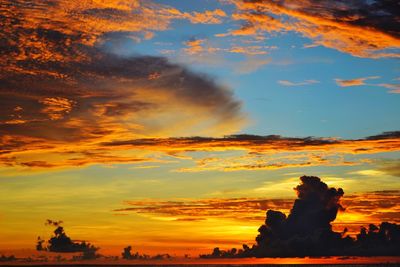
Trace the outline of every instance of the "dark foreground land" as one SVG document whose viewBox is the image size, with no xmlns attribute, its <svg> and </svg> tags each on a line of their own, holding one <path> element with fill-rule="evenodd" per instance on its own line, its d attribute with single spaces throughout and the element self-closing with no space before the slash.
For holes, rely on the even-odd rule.
<svg viewBox="0 0 400 267">
<path fill-rule="evenodd" d="M 400 256 L 382 257 L 336 257 L 313 257 L 291 258 L 253 258 L 231 259 L 210 259 L 188 258 L 175 258 L 159 260 L 142 260 L 102 259 L 79 261 L 66 260 L 60 261 L 43 261 L 33 260 L 29 261 L 21 258 L 14 261 L 0 262 L 0 267 L 15 267 L 20 266 L 37 267 L 42 266 L 49 267 L 51 266 L 60 267 L 143 267 L 156 266 L 163 267 L 242 267 L 275 266 L 279 267 L 288 266 L 339 266 L 343 267 L 360 266 L 400 266 Z"/>
<path fill-rule="evenodd" d="M 388 266 L 392 267 L 396 266 L 400 266 L 400 263 L 385 263 L 363 264 L 167 264 L 169 265 L 161 264 L 128 264 L 130 265 L 122 264 L 111 265 L 107 264 L 68 264 L 64 265 L 45 263 L 47 264 L 37 265 L 38 264 L 33 265 L 29 264 L 30 265 L 22 264 L 4 265 L 0 264 L 0 266 L 5 267 L 27 266 L 34 267 L 50 266 L 65 267 L 106 267 L 104 266 L 111 267 L 127 267 L 131 266 L 138 267 L 161 266 L 166 267 L 259 267 L 263 266 L 270 267 L 301 266 L 326 266 L 333 267 L 337 266 L 342 267 L 353 267 L 353 266 L 357 267 Z"/>
</svg>

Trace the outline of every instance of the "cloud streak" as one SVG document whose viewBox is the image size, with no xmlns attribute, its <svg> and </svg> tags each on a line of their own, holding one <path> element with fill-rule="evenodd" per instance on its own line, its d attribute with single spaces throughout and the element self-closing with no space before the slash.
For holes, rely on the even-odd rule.
<svg viewBox="0 0 400 267">
<path fill-rule="evenodd" d="M 279 79 L 278 84 L 285 86 L 299 86 L 310 85 L 315 84 L 320 82 L 316 80 L 306 80 L 302 82 L 293 82 L 286 80 L 280 80 Z"/>
<path fill-rule="evenodd" d="M 244 221 L 258 221 L 262 218 L 263 212 L 266 208 L 281 207 L 285 207 L 289 208 L 292 200 L 288 199 L 262 199 L 240 198 L 233 198 L 231 199 L 214 199 L 192 200 L 160 201 L 127 201 L 123 202 L 129 207 L 113 210 L 116 212 L 131 212 L 145 215 L 162 216 L 169 219 L 179 221 L 201 221 L 214 218 L 230 219 Z"/>
<path fill-rule="evenodd" d="M 3 144 L 0 157 L 3 166 L 15 167 L 22 166 L 26 168 L 41 168 L 79 166 L 98 163 L 107 164 L 117 163 L 164 162 L 163 156 L 175 157 L 180 159 L 193 161 L 195 166 L 175 169 L 179 172 L 218 171 L 269 170 L 294 167 L 327 166 L 340 166 L 372 163 L 368 160 L 351 158 L 352 155 L 370 155 L 378 153 L 386 153 L 399 151 L 400 138 L 398 132 L 388 132 L 383 134 L 355 140 L 345 140 L 334 138 L 317 138 L 311 137 L 301 138 L 283 137 L 275 135 L 269 136 L 240 135 L 228 136 L 222 138 L 210 137 L 156 138 L 135 139 L 119 141 L 120 136 L 116 136 L 116 141 L 108 141 L 108 135 L 102 138 L 94 136 L 92 140 L 77 141 L 73 139 L 68 140 L 53 140 L 54 144 L 50 142 L 43 143 L 44 138 L 6 135 L 1 140 Z M 220 157 L 209 157 L 194 159 L 189 154 L 195 152 L 208 152 L 221 153 Z M 224 152 L 237 152 L 234 156 L 223 156 Z M 37 159 L 37 154 L 41 154 L 41 160 Z"/>
<path fill-rule="evenodd" d="M 381 77 L 378 76 L 370 76 L 368 77 L 352 79 L 335 79 L 337 85 L 338 85 L 341 87 L 346 87 L 357 86 L 366 85 L 365 81 L 373 79 L 377 79 Z"/>
<path fill-rule="evenodd" d="M 283 33 L 291 31 L 296 32 L 303 36 L 313 40 L 315 45 L 320 45 L 359 57 L 373 58 L 388 57 L 399 57 L 398 50 L 400 48 L 398 6 L 393 2 L 381 0 L 377 1 L 355 0 L 343 2 L 326 0 L 322 1 L 310 0 L 301 1 L 291 0 L 279 0 L 274 1 L 262 0 L 249 1 L 237 0 L 233 2 L 237 5 L 238 12 L 232 16 L 234 20 L 242 21 L 243 25 L 240 29 L 231 30 L 227 35 L 242 36 L 255 36 L 267 33 Z"/>
<path fill-rule="evenodd" d="M 383 83 L 376 85 L 382 87 L 389 89 L 389 93 L 399 94 L 400 92 L 400 84 L 396 83 L 398 84 L 392 83 Z"/>
<path fill-rule="evenodd" d="M 373 86 L 376 87 L 380 87 L 384 88 L 389 89 L 388 93 L 392 93 L 395 94 L 400 93 L 400 84 L 396 83 L 366 83 L 366 81 L 374 79 L 378 79 L 382 77 L 378 76 L 370 76 L 368 77 L 359 78 L 351 79 L 335 79 L 336 84 L 341 87 L 364 86 L 363 85 Z"/>
<path fill-rule="evenodd" d="M 104 147 L 117 147 L 151 149 L 171 152 L 194 151 L 213 151 L 236 150 L 248 150 L 254 152 L 273 152 L 318 151 L 331 151 L 347 153 L 362 154 L 397 151 L 400 140 L 399 132 L 388 132 L 381 135 L 367 137 L 363 139 L 347 140 L 343 140 L 335 138 L 320 138 L 308 137 L 304 138 L 290 137 L 284 137 L 277 135 L 262 136 L 252 135 L 234 135 L 221 138 L 199 137 L 177 138 L 141 139 L 103 143 Z"/>
<path fill-rule="evenodd" d="M 284 213 L 289 213 L 293 203 L 293 199 L 289 198 L 281 199 L 255 198 L 216 198 L 212 199 L 188 200 L 181 199 L 165 201 L 141 200 L 130 200 L 124 201 L 125 208 L 114 209 L 114 212 L 122 213 L 126 214 L 133 213 L 152 218 L 162 218 L 172 221 L 204 221 L 216 219 L 245 222 L 252 224 L 257 223 L 264 218 L 265 210 L 272 209 L 278 209 Z M 400 200 L 400 191 L 396 190 L 390 191 L 383 191 L 356 193 L 341 197 L 341 205 L 345 208 L 339 213 L 335 222 L 333 222 L 333 228 L 342 231 L 346 226 L 349 234 L 354 235 L 358 232 L 361 226 L 366 226 L 371 223 L 377 224 L 382 221 L 388 221 L 400 223 L 399 215 L 400 209 L 397 204 Z"/>
</svg>

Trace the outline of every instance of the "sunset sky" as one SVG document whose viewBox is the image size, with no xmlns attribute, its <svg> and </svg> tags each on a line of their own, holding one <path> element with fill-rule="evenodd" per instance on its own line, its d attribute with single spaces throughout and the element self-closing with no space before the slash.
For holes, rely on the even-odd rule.
<svg viewBox="0 0 400 267">
<path fill-rule="evenodd" d="M 0 5 L 0 253 L 32 255 L 38 235 L 47 240 L 54 229 L 45 225 L 46 219 L 61 220 L 68 235 L 77 240 L 86 240 L 100 247 L 100 254 L 120 255 L 122 248 L 131 245 L 134 251 L 151 254 L 162 253 L 200 255 L 215 247 L 230 248 L 253 243 L 259 226 L 264 223 L 266 209 L 274 209 L 288 213 L 297 194 L 293 190 L 302 175 L 317 175 L 330 186 L 343 188 L 342 205 L 347 209 L 339 212 L 333 228 L 341 232 L 346 226 L 351 234 L 358 233 L 360 226 L 385 221 L 400 223 L 400 16 L 398 1 L 341 0 L 194 0 L 190 1 L 172 0 L 4 0 Z"/>
</svg>

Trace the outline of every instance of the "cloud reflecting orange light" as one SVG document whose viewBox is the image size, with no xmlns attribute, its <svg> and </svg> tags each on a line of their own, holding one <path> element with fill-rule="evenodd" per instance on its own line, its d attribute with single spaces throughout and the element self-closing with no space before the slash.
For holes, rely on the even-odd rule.
<svg viewBox="0 0 400 267">
<path fill-rule="evenodd" d="M 250 198 L 241 198 L 219 199 L 184 200 L 155 201 L 151 200 L 125 201 L 124 203 L 127 207 L 114 210 L 115 212 L 125 214 L 134 213 L 156 219 L 181 222 L 187 221 L 191 222 L 213 220 L 213 219 L 233 221 L 248 222 L 249 225 L 259 225 L 265 218 L 265 213 L 267 209 L 278 210 L 288 214 L 293 204 L 294 199 L 272 199 Z M 385 221 L 397 223 L 400 223 L 400 208 L 398 204 L 400 201 L 400 191 L 393 190 L 391 191 L 382 191 L 362 193 L 346 195 L 342 198 L 341 203 L 345 210 L 339 212 L 337 218 L 333 223 L 333 229 L 340 232 L 347 228 L 348 234 L 353 235 L 359 232 L 361 226 L 367 226 L 370 224 L 378 224 Z"/>
<path fill-rule="evenodd" d="M 182 65 L 170 63 L 166 58 L 146 56 L 120 57 L 101 49 L 101 45 L 112 35 L 130 36 L 139 34 L 138 38 L 152 38 L 151 31 L 166 30 L 172 20 L 183 19 L 198 23 L 220 23 L 220 18 L 227 16 L 222 10 L 199 12 L 182 12 L 172 7 L 147 1 L 59 1 L 53 4 L 46 1 L 18 1 L 5 1 L 0 10 L 2 24 L 0 35 L 6 41 L 1 44 L 4 52 L 0 56 L 0 103 L 2 107 L 0 114 L 0 127 L 2 151 L 1 161 L 5 166 L 46 167 L 81 166 L 87 164 L 93 159 L 92 163 L 135 162 L 143 159 L 137 152 L 128 154 L 120 150 L 115 153 L 101 147 L 100 143 L 129 138 L 172 136 L 178 132 L 185 135 L 196 133 L 213 135 L 231 133 L 238 130 L 247 121 L 241 110 L 241 102 L 235 99 L 231 90 L 206 75 L 194 73 Z"/>
<path fill-rule="evenodd" d="M 393 152 L 399 151 L 400 139 L 396 133 L 391 133 L 354 140 L 350 140 L 315 138 L 288 138 L 277 136 L 235 136 L 220 138 L 159 138 L 135 139 L 124 141 L 117 141 L 122 137 L 116 132 L 105 132 L 100 136 L 77 136 L 77 139 L 53 140 L 49 138 L 17 135 L 6 135 L 0 138 L 3 147 L 0 159 L 3 166 L 56 167 L 79 166 L 88 164 L 105 163 L 130 163 L 150 161 L 157 162 L 165 161 L 162 156 L 169 156 L 191 160 L 197 165 L 193 167 L 185 167 L 176 170 L 180 172 L 186 172 L 214 170 L 228 171 L 249 170 L 263 170 L 293 167 L 358 165 L 372 162 L 367 159 L 348 159 L 347 156 Z M 242 153 L 242 155 L 233 156 L 205 157 L 198 159 L 191 158 L 187 153 L 206 152 L 220 153 L 235 151 Z M 89 131 L 83 124 L 80 130 L 84 133 Z"/>
<path fill-rule="evenodd" d="M 99 44 L 106 42 L 111 35 L 135 36 L 144 39 L 152 37 L 151 31 L 167 30 L 173 20 L 182 19 L 195 23 L 218 24 L 230 15 L 219 9 L 197 12 L 184 12 L 170 6 L 157 4 L 150 1 L 58 1 L 55 5 L 45 1 L 5 1 L 0 10 L 2 23 L 0 34 L 6 42 L 1 46 L 5 48 L 1 56 L 0 93 L 1 97 L 0 126 L 2 151 L 0 161 L 3 166 L 48 167 L 82 166 L 88 164 L 154 161 L 154 157 L 148 156 L 153 152 L 174 156 L 191 151 L 243 151 L 247 153 L 244 164 L 239 163 L 221 168 L 226 162 L 199 164 L 194 168 L 182 168 L 178 171 L 215 170 L 247 170 L 326 165 L 341 165 L 357 164 L 361 162 L 327 159 L 326 153 L 367 154 L 398 151 L 399 136 L 381 139 L 347 140 L 241 136 L 224 138 L 167 138 L 173 136 L 211 135 L 220 136 L 239 131 L 248 120 L 241 110 L 241 102 L 236 99 L 232 91 L 205 75 L 195 73 L 180 65 L 171 63 L 163 57 L 140 56 L 124 58 L 105 52 L 99 48 Z M 357 21 L 334 20 L 332 14 L 337 10 L 329 4 L 322 19 L 313 1 L 294 2 L 289 1 L 279 4 L 273 1 L 235 2 L 239 11 L 232 18 L 240 20 L 249 20 L 248 25 L 262 31 L 264 23 L 275 23 L 276 27 L 268 27 L 268 31 L 295 30 L 302 26 L 317 33 L 324 24 L 328 30 L 321 40 L 326 42 L 332 31 L 341 30 L 342 34 L 348 34 L 342 28 L 362 31 L 353 42 L 362 42 L 369 34 L 376 33 L 370 40 L 374 46 L 374 53 L 385 47 L 375 44 L 382 34 L 386 36 L 386 26 L 378 25 L 374 28 L 361 27 Z M 255 44 L 234 44 L 229 48 L 219 48 L 215 50 L 254 56 L 276 48 Z M 273 152 L 308 152 L 303 160 L 292 160 L 299 155 L 290 155 L 287 161 L 268 161 L 256 157 L 256 153 L 266 154 Z M 214 48 L 204 39 L 186 41 L 188 54 L 198 54 Z M 249 58 L 249 62 L 237 68 L 239 72 L 246 72 L 268 63 L 270 59 L 259 59 Z M 299 22 L 269 18 L 265 13 L 293 17 Z M 285 85 L 298 85 L 315 83 L 314 79 L 298 83 L 280 81 Z M 256 7 L 259 13 L 247 12 Z M 383 43 L 389 40 L 382 38 Z M 346 45 L 342 50 L 347 51 Z"/>
<path fill-rule="evenodd" d="M 351 1 L 347 3 L 338 1 L 292 0 L 279 1 L 259 0 L 254 1 L 234 0 L 238 11 L 232 18 L 243 22 L 243 26 L 239 29 L 232 30 L 226 35 L 243 36 L 254 36 L 266 33 L 281 33 L 293 31 L 313 40 L 314 44 L 331 48 L 359 57 L 377 58 L 382 57 L 400 57 L 396 51 L 400 46 L 400 40 L 396 26 L 395 16 L 383 16 L 384 11 L 390 13 L 396 11 L 396 6 L 374 4 L 370 4 L 366 1 L 355 4 Z"/>
</svg>

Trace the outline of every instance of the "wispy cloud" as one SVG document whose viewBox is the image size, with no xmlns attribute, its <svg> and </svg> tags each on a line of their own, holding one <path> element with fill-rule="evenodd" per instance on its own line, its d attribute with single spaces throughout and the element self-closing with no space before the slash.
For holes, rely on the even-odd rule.
<svg viewBox="0 0 400 267">
<path fill-rule="evenodd" d="M 146 200 L 124 201 L 125 207 L 114 210 L 114 212 L 129 213 L 134 213 L 151 217 L 155 219 L 161 217 L 165 219 L 177 221 L 202 221 L 209 220 L 214 218 L 227 220 L 243 221 L 251 223 L 258 223 L 264 219 L 266 210 L 271 209 L 278 209 L 284 213 L 288 214 L 293 204 L 294 199 L 290 198 L 280 199 L 256 198 L 213 198 L 215 199 L 186 200 L 178 199 L 174 200 L 162 201 Z M 400 212 L 400 208 L 397 204 L 400 200 L 400 191 L 395 190 L 393 191 L 382 191 L 361 193 L 345 195 L 342 199 L 341 203 L 345 210 L 340 212 L 337 219 L 334 223 L 334 228 L 342 230 L 346 226 L 352 234 L 358 232 L 361 225 L 367 226 L 371 223 L 378 223 L 382 221 L 400 222 L 398 215 Z"/>
<path fill-rule="evenodd" d="M 389 93 L 393 93 L 398 94 L 400 93 L 400 84 L 396 83 L 398 84 L 390 83 L 383 83 L 376 85 L 382 87 L 389 89 Z"/>
<path fill-rule="evenodd" d="M 290 137 L 284 137 L 277 135 L 264 136 L 250 135 L 239 135 L 227 136 L 223 138 L 195 137 L 181 138 L 139 139 L 104 143 L 103 146 L 108 147 L 143 148 L 141 149 L 150 148 L 162 151 L 178 152 L 187 151 L 214 151 L 237 150 L 248 150 L 254 152 L 270 152 L 301 151 L 329 151 L 353 153 L 373 153 L 389 151 L 397 151 L 400 140 L 399 132 L 388 132 L 381 135 L 367 137 L 363 139 L 349 140 L 343 140 L 335 138 L 320 138 L 308 137 L 304 138 Z"/>
<path fill-rule="evenodd" d="M 342 87 L 359 86 L 366 85 L 365 81 L 373 79 L 378 79 L 381 77 L 377 76 L 371 76 L 367 77 L 351 79 L 335 79 L 337 85 L 341 86 Z"/>
<path fill-rule="evenodd" d="M 204 52 L 205 49 L 204 46 L 203 46 L 206 41 L 205 39 L 192 39 L 185 42 L 184 43 L 186 46 L 187 47 L 183 50 L 188 54 L 196 54 Z M 209 52 L 211 52 L 210 50 Z"/>
<path fill-rule="evenodd" d="M 208 39 L 191 38 L 183 43 L 185 47 L 182 50 L 184 54 L 183 58 L 187 61 L 214 66 L 223 66 L 231 69 L 235 72 L 241 74 L 246 74 L 257 70 L 263 66 L 271 62 L 271 58 L 266 56 L 272 51 L 278 48 L 275 46 L 254 45 L 246 43 L 234 44 L 229 47 L 222 46 Z M 240 56 L 242 60 L 227 60 L 225 56 L 229 54 L 236 54 Z"/>
<path fill-rule="evenodd" d="M 272 62 L 272 58 L 264 58 L 256 56 L 251 56 L 245 59 L 245 60 L 235 64 L 234 65 L 235 72 L 242 74 L 250 73 L 256 71 L 266 65 Z"/>
<path fill-rule="evenodd" d="M 262 46 L 257 46 L 247 45 L 245 46 L 235 45 L 228 48 L 224 47 L 219 47 L 214 44 L 208 39 L 202 39 L 192 38 L 182 43 L 186 46 L 183 50 L 187 54 L 197 56 L 202 57 L 200 56 L 205 56 L 213 54 L 229 53 L 238 54 L 249 56 L 263 55 L 268 54 L 268 50 L 274 49 L 274 47 Z"/>
<path fill-rule="evenodd" d="M 378 167 L 376 171 L 389 175 L 397 177 L 400 177 L 400 160 L 384 160 L 380 162 L 379 161 Z"/>
<path fill-rule="evenodd" d="M 319 83 L 319 81 L 311 79 L 312 80 L 306 80 L 302 82 L 294 82 L 286 80 L 279 80 L 277 83 L 284 86 L 299 86 L 310 85 Z"/>
<path fill-rule="evenodd" d="M 364 85 L 372 86 L 377 87 L 381 87 L 389 89 L 388 93 L 400 93 L 400 84 L 396 83 L 366 83 L 366 81 L 371 80 L 382 78 L 379 76 L 368 76 L 370 77 L 366 77 L 351 79 L 335 79 L 337 85 L 341 87 L 361 86 Z"/>
<path fill-rule="evenodd" d="M 289 210 L 292 200 L 290 199 L 263 199 L 241 198 L 233 198 L 231 199 L 213 199 L 191 200 L 154 201 L 145 200 L 137 201 L 127 201 L 123 202 L 129 207 L 113 210 L 116 212 L 130 212 L 158 216 L 162 216 L 176 221 L 188 219 L 195 220 L 205 220 L 213 218 L 225 218 L 246 221 L 258 221 L 262 220 L 265 209 L 281 207 Z"/>
<path fill-rule="evenodd" d="M 202 12 L 183 13 L 186 18 L 191 22 L 195 24 L 218 24 L 222 23 L 222 18 L 227 17 L 227 15 L 223 10 L 219 9 L 214 9 L 216 10 L 207 10 L 201 13 Z"/>
</svg>

